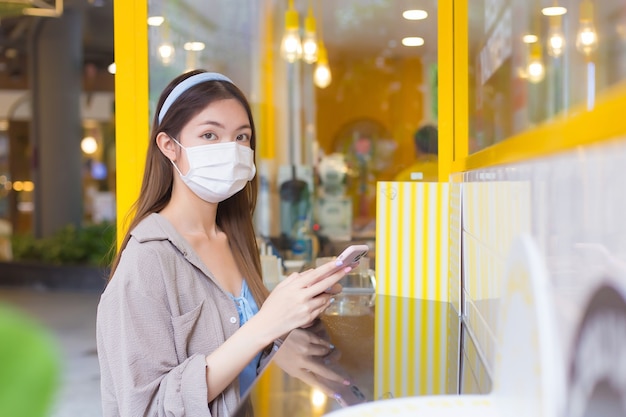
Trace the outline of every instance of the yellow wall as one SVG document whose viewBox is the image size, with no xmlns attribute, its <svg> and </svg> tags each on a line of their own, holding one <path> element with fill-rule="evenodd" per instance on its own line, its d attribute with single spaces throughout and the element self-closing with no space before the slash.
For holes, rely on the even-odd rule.
<svg viewBox="0 0 626 417">
<path fill-rule="evenodd" d="M 349 67 L 343 62 L 330 62 L 334 81 L 325 89 L 317 89 L 317 118 L 318 140 L 321 148 L 327 153 L 334 151 L 334 144 L 341 129 L 347 124 L 360 119 L 372 119 L 382 124 L 397 142 L 398 147 L 395 153 L 393 166 L 382 180 L 391 178 L 394 174 L 413 161 L 415 154 L 412 136 L 414 132 L 422 122 L 424 111 L 424 98 L 422 92 L 423 73 L 421 61 L 415 57 L 401 60 L 387 60 L 385 70 L 378 69 L 373 61 L 362 61 Z"/>
</svg>

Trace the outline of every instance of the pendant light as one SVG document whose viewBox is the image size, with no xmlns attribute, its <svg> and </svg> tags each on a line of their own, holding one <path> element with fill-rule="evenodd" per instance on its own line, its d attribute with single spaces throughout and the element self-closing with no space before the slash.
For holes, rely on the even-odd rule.
<svg viewBox="0 0 626 417">
<path fill-rule="evenodd" d="M 321 3 L 319 15 L 322 16 L 322 21 L 321 21 L 318 39 L 318 57 L 313 76 L 313 80 L 315 85 L 320 88 L 326 88 L 332 81 L 332 76 L 328 61 L 327 51 L 324 44 L 323 38 L 323 13 L 321 10 Z"/>
<path fill-rule="evenodd" d="M 320 88 L 325 88 L 331 83 L 332 79 L 330 68 L 328 62 L 327 52 L 323 42 L 320 38 L 319 45 L 318 59 L 314 73 L 314 77 L 313 75 L 315 85 Z"/>
<path fill-rule="evenodd" d="M 170 29 L 169 22 L 166 20 L 162 26 L 163 36 L 161 44 L 158 47 L 158 53 L 162 63 L 167 66 L 173 61 L 175 54 L 175 48 L 173 44 L 170 40 Z"/>
<path fill-rule="evenodd" d="M 550 22 L 549 27 L 547 45 L 547 51 L 549 55 L 553 57 L 557 57 L 561 56 L 564 50 L 566 45 L 565 38 L 562 28 L 561 19 L 562 19 L 560 15 L 557 15 L 548 17 Z"/>
<path fill-rule="evenodd" d="M 298 12 L 294 9 L 293 0 L 289 0 L 289 6 L 285 14 L 285 30 L 281 44 L 281 56 L 288 62 L 292 63 L 301 58 L 302 54 L 302 46 L 299 31 Z"/>
<path fill-rule="evenodd" d="M 587 56 L 591 55 L 598 47 L 598 38 L 594 23 L 594 11 L 592 2 L 589 0 L 582 0 L 580 7 L 579 27 L 576 38 L 576 48 L 582 53 Z"/>
<path fill-rule="evenodd" d="M 309 0 L 309 6 L 307 16 L 305 19 L 305 29 L 304 36 L 302 42 L 303 57 L 302 58 L 305 62 L 310 64 L 316 62 L 318 58 L 318 46 L 316 36 L 316 24 L 314 15 L 313 11 L 312 0 Z"/>
<path fill-rule="evenodd" d="M 539 42 L 535 42 L 537 43 L 530 44 L 530 53 L 529 60 L 527 68 L 527 77 L 530 82 L 535 84 L 540 82 L 544 79 L 545 73 L 545 67 L 543 63 L 541 51 L 541 46 Z"/>
</svg>

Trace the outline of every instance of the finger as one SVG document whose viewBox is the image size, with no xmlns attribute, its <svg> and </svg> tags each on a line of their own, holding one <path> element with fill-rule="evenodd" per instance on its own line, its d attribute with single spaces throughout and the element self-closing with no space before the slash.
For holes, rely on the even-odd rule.
<svg viewBox="0 0 626 417">
<path fill-rule="evenodd" d="M 308 346 L 307 351 L 307 355 L 319 357 L 328 355 L 331 351 L 332 350 L 330 346 L 318 345 L 313 345 L 313 344 Z"/>
<path fill-rule="evenodd" d="M 350 267 L 345 267 L 340 269 L 328 276 L 309 285 L 307 289 L 311 295 L 318 294 L 322 293 L 330 288 L 346 275 L 346 274 L 353 269 Z"/>
<path fill-rule="evenodd" d="M 344 265 L 338 260 L 332 260 L 312 270 L 307 271 L 306 273 L 302 275 L 307 287 L 323 279 L 337 271 L 341 269 Z"/>
<path fill-rule="evenodd" d="M 347 375 L 343 375 L 337 372 L 326 366 L 319 364 L 310 364 L 309 367 L 310 371 L 325 379 L 346 385 L 350 383 L 349 379 L 348 379 Z"/>
<path fill-rule="evenodd" d="M 302 374 L 300 379 L 304 382 L 313 387 L 315 387 L 322 391 L 326 395 L 332 397 L 334 394 L 334 390 L 330 387 L 320 382 L 314 373 L 309 371 Z"/>
<path fill-rule="evenodd" d="M 342 291 L 343 288 L 341 284 L 337 283 L 336 283 L 326 290 L 325 291 L 325 292 L 333 295 L 338 294 Z"/>
<path fill-rule="evenodd" d="M 299 327 L 303 329 L 308 329 L 312 326 L 314 325 L 315 321 L 314 319 L 313 321 L 312 321 L 301 326 Z"/>
<path fill-rule="evenodd" d="M 330 306 L 331 302 L 331 298 L 330 294 L 323 293 L 314 298 L 315 299 L 324 300 L 324 303 L 320 305 L 313 309 L 312 314 L 315 317 L 319 317 L 323 312 L 325 310 Z"/>
</svg>

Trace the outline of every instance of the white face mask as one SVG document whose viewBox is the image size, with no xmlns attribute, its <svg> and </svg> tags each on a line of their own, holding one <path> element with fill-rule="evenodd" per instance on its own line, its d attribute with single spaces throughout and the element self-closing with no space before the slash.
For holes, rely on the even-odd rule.
<svg viewBox="0 0 626 417">
<path fill-rule="evenodd" d="M 219 143 L 189 147 L 185 147 L 176 140 L 172 138 L 180 147 L 186 151 L 189 167 L 188 173 L 184 176 L 173 161 L 172 162 L 184 182 L 194 193 L 207 202 L 218 203 L 225 200 L 241 190 L 254 177 L 256 170 L 253 160 L 254 151 L 250 148 L 234 142 Z"/>
</svg>

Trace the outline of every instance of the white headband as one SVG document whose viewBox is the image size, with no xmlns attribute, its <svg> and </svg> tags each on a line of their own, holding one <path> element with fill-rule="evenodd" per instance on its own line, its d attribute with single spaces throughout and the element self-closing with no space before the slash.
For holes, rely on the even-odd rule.
<svg viewBox="0 0 626 417">
<path fill-rule="evenodd" d="M 192 76 L 179 83 L 170 93 L 163 104 L 159 113 L 158 122 L 161 123 L 165 115 L 171 106 L 178 98 L 182 94 L 190 88 L 200 83 L 204 82 L 217 80 L 218 81 L 226 81 L 234 84 L 229 78 L 219 73 L 209 72 L 204 72 Z"/>
</svg>

